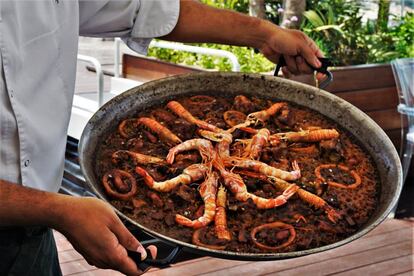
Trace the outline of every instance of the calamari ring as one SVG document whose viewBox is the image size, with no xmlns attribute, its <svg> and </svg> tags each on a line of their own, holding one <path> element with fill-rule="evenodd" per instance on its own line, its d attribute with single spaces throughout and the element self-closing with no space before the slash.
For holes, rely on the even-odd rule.
<svg viewBox="0 0 414 276">
<path fill-rule="evenodd" d="M 225 112 L 224 111 L 223 118 L 227 125 L 228 125 L 231 127 L 243 123 L 246 119 L 247 116 L 243 113 L 239 111 L 233 110 L 229 110 Z"/>
<path fill-rule="evenodd" d="M 189 98 L 188 102 L 191 104 L 195 105 L 199 105 L 201 106 L 214 104 L 216 101 L 217 100 L 213 97 L 205 95 L 196 95 L 198 96 L 193 96 Z"/>
<path fill-rule="evenodd" d="M 136 181 L 133 175 L 123 170 L 117 169 L 107 172 L 103 177 L 102 182 L 107 194 L 115 198 L 126 201 L 133 197 L 137 191 L 137 186 Z M 125 178 L 129 180 L 129 184 L 124 181 Z M 110 183 L 110 179 L 112 180 L 112 184 Z"/>
<path fill-rule="evenodd" d="M 297 153 L 308 154 L 313 154 L 317 153 L 317 150 L 315 145 L 314 144 L 309 146 L 303 147 L 293 147 L 289 148 L 289 150 Z"/>
<path fill-rule="evenodd" d="M 252 240 L 258 248 L 265 250 L 274 251 L 289 246 L 294 240 L 296 236 L 296 232 L 293 226 L 288 224 L 286 224 L 280 221 L 275 222 L 261 225 L 256 227 L 252 229 L 251 234 L 251 238 Z M 276 246 L 268 246 L 257 241 L 256 237 L 255 237 L 258 232 L 267 228 L 281 228 L 282 230 L 287 229 L 289 230 L 290 235 L 287 241 L 280 245 Z"/>
<path fill-rule="evenodd" d="M 226 247 L 226 245 L 214 245 L 206 244 L 202 242 L 201 243 L 200 236 L 201 232 L 205 230 L 205 228 L 199 228 L 194 231 L 192 237 L 192 243 L 197 245 L 200 246 L 205 247 L 216 250 L 224 250 Z"/>
<path fill-rule="evenodd" d="M 354 189 L 358 187 L 361 183 L 361 179 L 359 175 L 353 170 L 351 170 L 347 167 L 342 165 L 330 164 L 324 164 L 315 168 L 315 176 L 323 181 L 326 181 L 324 177 L 323 177 L 321 173 L 321 169 L 327 169 L 338 168 L 352 175 L 352 176 L 355 180 L 355 182 L 349 185 L 332 181 L 328 181 L 327 184 L 332 186 L 349 189 Z"/>
<path fill-rule="evenodd" d="M 135 123 L 137 128 L 139 124 L 139 123 L 138 119 L 134 118 L 135 119 L 128 119 L 124 120 L 119 124 L 118 129 L 119 132 L 122 137 L 127 138 L 131 138 L 131 137 L 127 132 L 125 129 L 127 125 L 127 123 Z"/>
</svg>

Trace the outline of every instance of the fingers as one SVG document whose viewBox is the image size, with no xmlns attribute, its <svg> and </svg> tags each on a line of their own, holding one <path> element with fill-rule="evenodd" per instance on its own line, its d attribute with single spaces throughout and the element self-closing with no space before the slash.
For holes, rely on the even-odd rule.
<svg viewBox="0 0 414 276">
<path fill-rule="evenodd" d="M 291 76 L 291 74 L 287 68 L 288 67 L 282 67 L 282 71 L 285 78 L 289 79 Z"/>
<path fill-rule="evenodd" d="M 321 73 L 318 72 L 316 75 L 316 80 L 317 78 L 318 82 L 322 82 L 326 77 L 327 79 L 327 76 L 325 74 Z"/>
<path fill-rule="evenodd" d="M 150 251 L 152 259 L 155 259 L 157 255 L 157 247 L 153 245 L 151 245 L 146 248 Z"/>
<path fill-rule="evenodd" d="M 297 75 L 301 73 L 300 72 L 296 63 L 296 61 L 295 57 L 291 56 L 285 56 L 284 55 L 287 66 L 287 67 L 291 74 Z"/>
<path fill-rule="evenodd" d="M 313 40 L 312 40 L 304 34 L 303 33 L 304 39 L 304 41 L 302 42 L 299 50 L 302 57 L 311 65 L 316 68 L 317 68 L 321 67 L 321 63 L 318 59 L 318 57 L 322 57 L 323 55 Z"/>
<path fill-rule="evenodd" d="M 129 250 L 139 252 L 141 255 L 141 259 L 143 260 L 147 257 L 147 253 L 143 246 L 139 243 L 139 242 L 129 231 L 122 222 L 118 219 L 117 220 L 114 224 L 110 226 L 110 228 L 118 239 L 119 243 L 124 247 Z"/>
<path fill-rule="evenodd" d="M 298 56 L 296 57 L 295 58 L 296 65 L 297 67 L 299 72 L 302 73 L 307 74 L 311 74 L 313 72 L 312 68 L 309 67 L 303 58 L 304 57 Z"/>
<path fill-rule="evenodd" d="M 113 260 L 111 260 L 113 264 L 112 268 L 117 270 L 127 275 L 139 275 L 143 273 L 141 270 L 139 270 L 135 262 L 130 258 L 129 258 L 126 250 L 120 243 L 116 248 L 113 253 Z"/>
</svg>

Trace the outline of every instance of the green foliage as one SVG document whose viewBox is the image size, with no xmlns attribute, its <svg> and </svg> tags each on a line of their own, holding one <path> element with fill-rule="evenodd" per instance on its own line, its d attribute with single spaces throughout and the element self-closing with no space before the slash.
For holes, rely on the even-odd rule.
<svg viewBox="0 0 414 276">
<path fill-rule="evenodd" d="M 312 38 L 326 55 L 332 59 L 335 65 L 346 65 L 388 62 L 395 58 L 414 57 L 414 15 L 410 12 L 402 18 L 394 18 L 394 22 L 401 22 L 395 26 L 387 26 L 386 8 L 379 10 L 380 22 L 374 21 L 362 21 L 360 1 L 342 0 L 307 0 L 308 11 L 303 14 L 305 19 L 302 25 L 302 30 Z M 199 66 L 208 69 L 224 71 L 231 71 L 231 65 L 227 59 L 165 49 L 151 48 L 148 55 L 167 61 L 180 64 Z M 256 53 L 251 48 L 202 43 L 193 45 L 230 51 L 236 55 L 240 63 L 242 72 L 269 72 L 275 66 L 260 54 Z M 229 9 L 248 14 L 249 0 L 201 0 L 201 2 L 220 8 Z M 281 15 L 278 11 L 282 4 L 282 0 L 265 0 L 266 16 L 271 22 L 278 23 Z M 380 0 L 386 4 L 387 0 Z"/>
<path fill-rule="evenodd" d="M 201 0 L 202 3 L 219 8 L 229 9 L 232 10 L 244 13 L 248 13 L 249 7 L 249 0 Z"/>
<path fill-rule="evenodd" d="M 310 36 L 326 54 L 330 56 L 335 65 L 345 65 L 388 62 L 396 58 L 412 56 L 413 50 L 413 32 L 414 26 L 412 18 L 413 14 L 408 14 L 403 18 L 399 19 L 402 23 L 394 27 L 387 27 L 384 19 L 384 15 L 381 13 L 381 23 L 374 21 L 363 22 L 358 2 L 345 0 L 328 0 L 316 1 L 310 0 L 307 4 L 314 8 L 304 13 L 305 20 L 302 26 L 302 30 Z"/>
<path fill-rule="evenodd" d="M 231 71 L 231 64 L 228 59 L 204 55 L 172 50 L 156 48 L 150 48 L 148 54 L 150 56 L 156 57 L 159 59 L 179 64 L 188 65 L 195 65 L 207 69 L 223 71 Z M 242 47 L 223 45 L 202 43 L 200 44 L 192 44 L 198 46 L 229 51 L 236 55 L 241 66 L 241 72 L 266 72 L 274 69 L 274 65 L 260 54 L 254 52 L 254 50 L 246 47 Z"/>
<path fill-rule="evenodd" d="M 400 57 L 414 57 L 414 13 L 408 13 L 405 17 L 401 18 L 402 24 L 396 26 L 390 29 L 389 34 L 392 40 L 394 45 L 395 51 L 399 53 Z"/>
</svg>

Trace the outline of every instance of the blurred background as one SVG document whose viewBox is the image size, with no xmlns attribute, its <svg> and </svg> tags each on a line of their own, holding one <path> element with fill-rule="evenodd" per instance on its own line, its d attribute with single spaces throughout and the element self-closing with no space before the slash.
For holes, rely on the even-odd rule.
<svg viewBox="0 0 414 276">
<path fill-rule="evenodd" d="M 340 66 L 379 63 L 386 63 L 398 58 L 414 57 L 414 0 L 374 0 L 368 1 L 328 0 L 201 0 L 201 2 L 216 7 L 234 10 L 239 12 L 266 19 L 285 28 L 300 29 L 313 39 L 328 57 L 332 59 L 335 66 Z M 149 56 L 162 60 L 178 64 L 194 66 L 212 70 L 231 71 L 231 64 L 228 59 L 182 51 L 151 47 L 149 51 Z M 236 56 L 240 64 L 240 72 L 268 72 L 274 69 L 274 65 L 264 58 L 261 54 L 250 48 L 203 43 L 193 45 L 216 49 L 227 50 Z M 104 64 L 113 63 L 112 49 L 113 45 L 107 43 L 112 39 L 81 38 L 79 47 L 80 53 L 88 54 L 92 53 Z M 128 49 L 120 49 L 124 52 L 128 52 Z"/>
<path fill-rule="evenodd" d="M 268 20 L 285 28 L 300 29 L 315 41 L 325 54 L 331 58 L 336 66 L 355 65 L 373 63 L 385 63 L 397 58 L 414 57 L 414 17 L 413 0 L 402 1 L 376 0 L 371 1 L 325 0 L 200 0 L 204 3 L 213 6 L 233 10 Z M 231 71 L 231 65 L 226 59 L 156 48 L 151 48 L 148 55 L 170 62 L 188 65 L 196 65 L 206 69 L 213 69 L 223 71 Z M 266 72 L 273 69 L 273 65 L 260 54 L 255 53 L 254 49 L 244 47 L 226 46 L 214 44 L 196 44 L 204 47 L 227 50 L 235 54 L 240 62 L 242 72 Z"/>
</svg>

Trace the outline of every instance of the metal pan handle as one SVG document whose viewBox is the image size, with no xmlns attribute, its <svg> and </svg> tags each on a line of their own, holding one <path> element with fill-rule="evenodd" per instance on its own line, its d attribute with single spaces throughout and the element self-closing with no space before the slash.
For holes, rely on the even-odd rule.
<svg viewBox="0 0 414 276">
<path fill-rule="evenodd" d="M 332 65 L 330 59 L 326 58 L 318 57 L 318 58 L 321 63 L 322 64 L 320 68 L 316 68 L 311 65 L 305 61 L 309 67 L 318 72 L 325 74 L 327 77 L 326 79 L 319 83 L 319 88 L 323 89 L 333 81 L 333 77 L 332 73 L 328 70 L 328 67 Z M 281 67 L 286 66 L 287 64 L 283 55 L 281 55 L 279 59 L 279 61 L 274 72 L 274 76 L 278 76 L 279 70 L 280 72 Z"/>
<path fill-rule="evenodd" d="M 182 247 L 181 246 L 177 246 L 172 249 L 172 250 L 168 255 L 168 256 L 162 259 L 153 259 L 152 260 L 150 251 L 146 249 L 148 257 L 143 261 L 141 261 L 141 254 L 138 252 L 127 250 L 128 254 L 129 257 L 136 263 L 138 268 L 143 272 L 147 271 L 150 267 L 164 268 L 168 267 L 172 264 L 173 264 L 176 258 L 179 254 L 181 251 Z M 156 239 L 151 239 L 153 240 L 148 240 L 141 242 L 142 246 L 145 248 L 149 245 L 153 244 L 155 245 L 160 242 L 160 241 Z"/>
</svg>

